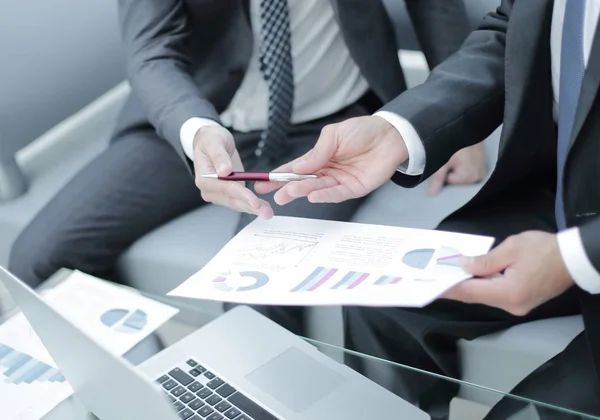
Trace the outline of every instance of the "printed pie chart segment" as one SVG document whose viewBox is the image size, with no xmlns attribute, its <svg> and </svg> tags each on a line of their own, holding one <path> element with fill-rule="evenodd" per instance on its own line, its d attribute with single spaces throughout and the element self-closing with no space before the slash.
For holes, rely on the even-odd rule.
<svg viewBox="0 0 600 420">
<path fill-rule="evenodd" d="M 422 270 L 426 269 L 427 266 L 434 255 L 436 249 L 418 249 L 407 252 L 402 259 L 402 262 L 406 265 L 413 268 Z"/>
<path fill-rule="evenodd" d="M 462 255 L 458 250 L 450 247 L 441 247 L 436 258 L 436 264 L 439 266 L 456 267 L 461 268 L 460 262 Z"/>
<path fill-rule="evenodd" d="M 139 333 L 147 324 L 147 313 L 141 310 L 136 310 L 132 311 L 118 308 L 116 309 L 111 309 L 103 313 L 100 318 L 102 323 L 107 327 L 122 333 L 131 334 Z"/>
<path fill-rule="evenodd" d="M 258 289 L 266 285 L 270 278 L 264 273 L 257 271 L 243 271 L 238 274 L 245 280 L 252 280 L 251 284 L 240 285 L 236 284 L 237 282 L 230 277 L 222 276 L 217 277 L 211 281 L 215 288 L 221 291 L 228 292 L 237 291 L 244 292 Z"/>
</svg>

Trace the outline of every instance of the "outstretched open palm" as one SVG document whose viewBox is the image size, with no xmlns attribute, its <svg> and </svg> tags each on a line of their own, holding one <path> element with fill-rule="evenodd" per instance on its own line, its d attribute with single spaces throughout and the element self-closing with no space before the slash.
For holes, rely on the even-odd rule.
<svg viewBox="0 0 600 420">
<path fill-rule="evenodd" d="M 376 116 L 352 118 L 343 122 L 327 126 L 323 130 L 314 148 L 303 156 L 276 169 L 276 171 L 304 174 L 315 173 L 320 174 L 318 178 L 284 184 L 270 183 L 257 183 L 255 188 L 258 193 L 263 194 L 279 188 L 274 199 L 280 206 L 301 197 L 308 197 L 309 201 L 316 203 L 334 203 L 365 196 L 388 181 L 400 164 L 408 158 L 407 151 L 399 132 L 385 120 Z"/>
</svg>

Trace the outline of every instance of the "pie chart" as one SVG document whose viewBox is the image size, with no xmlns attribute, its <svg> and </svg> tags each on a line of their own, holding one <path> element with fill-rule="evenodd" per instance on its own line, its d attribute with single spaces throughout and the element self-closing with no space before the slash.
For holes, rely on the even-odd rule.
<svg viewBox="0 0 600 420">
<path fill-rule="evenodd" d="M 101 322 L 109 328 L 122 333 L 130 334 L 139 333 L 147 325 L 147 314 L 141 310 L 130 310 L 117 308 L 115 309 L 111 309 L 105 312 L 101 316 Z"/>
<path fill-rule="evenodd" d="M 242 292 L 250 291 L 258 289 L 266 285 L 269 281 L 268 275 L 259 271 L 242 271 L 237 275 L 219 276 L 213 279 L 212 282 L 215 288 L 221 291 L 227 292 L 231 292 L 235 291 Z"/>
<path fill-rule="evenodd" d="M 428 249 L 418 249 L 412 250 L 408 252 L 403 256 L 402 261 L 404 264 L 412 268 L 423 270 L 426 268 L 430 261 L 433 257 L 435 253 L 435 249 Z"/>
</svg>

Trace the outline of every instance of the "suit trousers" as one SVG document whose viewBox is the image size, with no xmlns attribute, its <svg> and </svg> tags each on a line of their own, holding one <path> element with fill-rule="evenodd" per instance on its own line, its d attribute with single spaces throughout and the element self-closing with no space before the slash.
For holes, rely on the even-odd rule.
<svg viewBox="0 0 600 420">
<path fill-rule="evenodd" d="M 573 287 L 562 295 L 542 305 L 524 317 L 517 317 L 496 308 L 441 299 L 423 308 L 373 308 L 351 307 L 345 308 L 344 315 L 346 347 L 351 350 L 460 380 L 460 367 L 458 361 L 457 342 L 460 338 L 469 340 L 522 323 L 538 319 L 570 315 L 580 313 L 577 288 Z M 511 235 L 530 230 L 556 232 L 554 216 L 554 194 L 552 190 L 524 188 L 520 191 L 514 190 L 479 204 L 466 206 L 443 221 L 438 228 L 442 230 L 492 236 L 496 238 L 495 245 Z M 590 405 L 597 405 L 598 387 L 587 342 L 579 337 L 561 354 L 531 374 L 515 391 L 547 403 L 560 402 L 574 409 L 588 409 Z M 361 373 L 389 388 L 398 395 L 425 410 L 435 419 L 447 419 L 450 400 L 458 393 L 458 384 L 426 374 L 397 367 L 392 374 L 382 374 L 381 364 L 348 354 L 345 362 Z M 490 419 L 509 418 L 495 415 L 517 410 L 523 406 L 510 399 L 504 399 L 490 415 Z M 550 409 L 540 413 L 541 419 L 572 419 L 553 412 L 554 417 L 549 417 Z M 548 380 L 563 382 L 549 387 Z M 573 372 L 564 374 L 570 366 Z"/>
<path fill-rule="evenodd" d="M 121 281 L 115 269 L 118 258 L 137 240 L 147 233 L 173 219 L 205 204 L 186 165 L 167 141 L 158 137 L 154 129 L 149 125 L 133 126 L 116 133 L 107 148 L 75 176 L 35 217 L 13 244 L 9 261 L 9 269 L 30 285 L 36 286 L 61 268 L 75 269 L 104 278 Z M 368 106 L 362 100 L 328 117 L 294 126 L 289 134 L 288 151 L 276 162 L 267 162 L 256 157 L 254 152 L 260 137 L 261 132 L 233 133 L 246 171 L 268 171 L 307 152 L 315 143 L 324 125 L 369 114 Z M 361 199 L 339 204 L 315 205 L 301 199 L 282 207 L 276 206 L 271 194 L 264 198 L 272 204 L 277 215 L 296 216 L 344 221 L 350 219 L 362 201 Z M 298 308 L 266 308 L 262 311 L 295 332 L 302 333 L 302 323 Z M 240 219 L 238 231 L 253 220 L 253 216 L 243 214 Z"/>
</svg>

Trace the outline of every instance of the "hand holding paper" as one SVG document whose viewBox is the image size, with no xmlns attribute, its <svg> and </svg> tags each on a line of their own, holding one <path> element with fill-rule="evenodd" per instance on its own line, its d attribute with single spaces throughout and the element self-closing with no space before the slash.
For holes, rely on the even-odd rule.
<svg viewBox="0 0 600 420">
<path fill-rule="evenodd" d="M 465 271 L 475 276 L 490 277 L 486 280 L 468 280 L 454 287 L 445 294 L 446 298 L 458 300 L 468 303 L 478 303 L 499 308 L 518 316 L 524 316 L 536 307 L 561 294 L 574 284 L 566 268 L 559 251 L 556 235 L 543 232 L 530 231 L 517 235 L 506 240 L 488 254 L 471 259 L 463 264 Z"/>
</svg>

